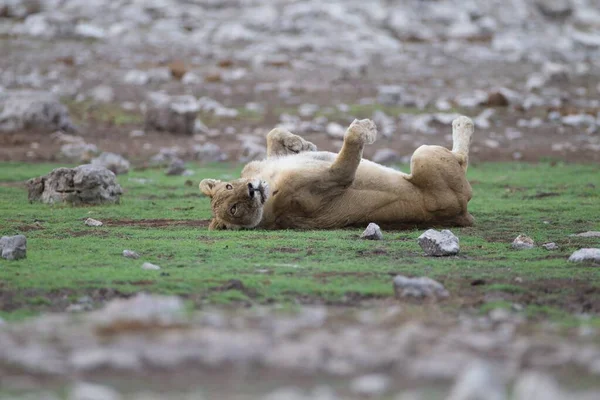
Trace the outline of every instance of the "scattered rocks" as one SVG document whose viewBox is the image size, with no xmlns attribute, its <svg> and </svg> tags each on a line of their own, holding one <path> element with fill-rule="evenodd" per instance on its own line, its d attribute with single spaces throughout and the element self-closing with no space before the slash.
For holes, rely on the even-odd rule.
<svg viewBox="0 0 600 400">
<path fill-rule="evenodd" d="M 137 259 L 140 257 L 138 253 L 134 251 L 125 249 L 127 250 L 123 250 L 122 255 L 127 258 L 136 259 Z"/>
<path fill-rule="evenodd" d="M 382 232 L 380 228 L 377 224 L 373 223 L 369 223 L 369 224 L 363 233 L 362 233 L 360 237 L 361 239 L 370 240 L 383 240 L 383 236 Z"/>
<path fill-rule="evenodd" d="M 94 218 L 88 218 L 85 220 L 85 224 L 86 226 L 95 227 L 99 227 L 103 225 L 103 224 L 101 221 L 93 219 Z"/>
<path fill-rule="evenodd" d="M 427 256 L 449 256 L 458 254 L 460 249 L 459 244 L 459 239 L 449 230 L 442 230 L 441 232 L 433 229 L 429 229 L 418 238 L 418 242 Z"/>
<path fill-rule="evenodd" d="M 147 270 L 160 270 L 161 268 L 160 266 L 147 262 L 146 262 L 142 264 L 141 268 Z"/>
<path fill-rule="evenodd" d="M 587 262 L 589 261 L 597 263 L 600 262 L 600 248 L 582 248 L 572 253 L 568 260 L 571 262 Z"/>
<path fill-rule="evenodd" d="M 95 205 L 109 203 L 118 203 L 123 192 L 121 186 L 117 183 L 115 174 L 106 168 L 87 164 L 72 168 L 58 168 L 44 176 L 31 179 L 27 182 L 28 190 L 28 198 L 30 202 L 37 201 L 49 204 L 65 202 L 75 205 Z"/>
<path fill-rule="evenodd" d="M 401 298 L 412 297 L 421 299 L 422 298 L 442 299 L 448 297 L 449 294 L 442 284 L 428 277 L 409 278 L 404 276 L 399 275 L 394 278 L 394 290 L 397 298 Z"/>
<path fill-rule="evenodd" d="M 206 143 L 201 145 L 194 145 L 192 149 L 193 154 L 195 159 L 203 163 L 221 162 L 228 160 L 228 155 L 222 151 L 220 147 L 216 144 L 212 143 Z"/>
<path fill-rule="evenodd" d="M 190 135 L 194 134 L 194 128 L 197 115 L 200 109 L 198 102 L 193 96 L 186 95 L 178 96 L 171 96 L 165 93 L 159 92 L 155 92 L 148 95 L 145 116 L 145 125 L 146 129 L 152 129 L 160 131 L 165 131 Z"/>
<path fill-rule="evenodd" d="M 128 173 L 130 168 L 130 162 L 126 159 L 118 154 L 107 152 L 102 152 L 99 157 L 92 159 L 91 165 L 99 167 L 103 167 L 109 170 L 118 175 Z"/>
<path fill-rule="evenodd" d="M 600 237 L 600 231 L 586 231 L 588 232 L 577 233 L 579 234 L 569 235 L 571 236 L 580 237 L 591 238 Z"/>
<path fill-rule="evenodd" d="M 27 243 L 25 235 L 17 235 L 15 236 L 3 236 L 0 240 L 0 253 L 1 257 L 7 260 L 17 260 L 21 259 L 26 258 L 26 251 Z"/>
<path fill-rule="evenodd" d="M 168 168 L 165 172 L 166 175 L 170 176 L 183 175 L 186 170 L 185 163 L 182 159 L 177 158 L 173 160 L 172 160 Z"/>
<path fill-rule="evenodd" d="M 542 244 L 542 247 L 547 250 L 557 250 L 558 248 L 558 247 L 555 242 L 552 242 L 548 243 Z"/>
<path fill-rule="evenodd" d="M 534 243 L 533 239 L 525 235 L 520 235 L 516 237 L 512 243 L 512 248 L 518 250 L 531 249 L 535 247 L 535 243 Z"/>
<path fill-rule="evenodd" d="M 50 132 L 60 130 L 71 132 L 76 130 L 75 126 L 71 121 L 68 110 L 59 100 L 57 96 L 49 92 L 26 90 L 15 90 L 4 92 L 0 91 L 0 132 L 13 132 L 23 130 L 38 130 Z"/>
</svg>

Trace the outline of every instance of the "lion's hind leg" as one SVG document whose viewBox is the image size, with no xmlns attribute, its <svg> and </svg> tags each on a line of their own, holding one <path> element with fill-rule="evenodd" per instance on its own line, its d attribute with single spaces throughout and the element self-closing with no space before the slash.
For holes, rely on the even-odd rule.
<svg viewBox="0 0 600 400">
<path fill-rule="evenodd" d="M 295 154 L 308 151 L 313 152 L 317 150 L 317 147 L 312 143 L 299 136 L 294 134 L 287 130 L 282 128 L 275 128 L 268 133 L 267 138 L 267 158 Z"/>
</svg>

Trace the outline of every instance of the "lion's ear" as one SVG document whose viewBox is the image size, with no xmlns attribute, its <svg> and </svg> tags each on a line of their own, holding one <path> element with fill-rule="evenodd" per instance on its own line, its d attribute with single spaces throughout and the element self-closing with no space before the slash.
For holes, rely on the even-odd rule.
<svg viewBox="0 0 600 400">
<path fill-rule="evenodd" d="M 213 218 L 210 223 L 208 229 L 211 230 L 224 230 L 226 229 L 226 225 L 225 225 Z"/>
<path fill-rule="evenodd" d="M 220 180 L 210 179 L 205 179 L 200 182 L 199 186 L 199 190 L 204 194 L 207 196 L 212 197 L 214 193 L 214 189 L 216 185 L 220 182 L 222 182 Z"/>
</svg>

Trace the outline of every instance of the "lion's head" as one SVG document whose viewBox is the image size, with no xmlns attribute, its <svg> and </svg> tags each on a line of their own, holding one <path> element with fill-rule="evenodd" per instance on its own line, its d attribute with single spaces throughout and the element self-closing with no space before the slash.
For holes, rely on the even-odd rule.
<svg viewBox="0 0 600 400">
<path fill-rule="evenodd" d="M 269 196 L 269 190 L 267 182 L 256 179 L 240 179 L 228 182 L 212 179 L 203 179 L 199 186 L 200 191 L 211 198 L 211 206 L 213 214 L 213 218 L 209 226 L 209 230 L 226 229 L 254 228 L 259 224 L 263 215 L 263 207 Z"/>
</svg>

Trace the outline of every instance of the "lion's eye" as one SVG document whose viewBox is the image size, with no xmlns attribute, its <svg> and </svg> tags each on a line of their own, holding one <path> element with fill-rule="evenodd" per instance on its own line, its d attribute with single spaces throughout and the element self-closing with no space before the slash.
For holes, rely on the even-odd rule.
<svg viewBox="0 0 600 400">
<path fill-rule="evenodd" d="M 232 190 L 233 188 L 234 187 L 230 184 L 227 184 L 226 187 L 227 190 Z"/>
<path fill-rule="evenodd" d="M 237 205 L 233 205 L 230 209 L 229 211 L 231 215 L 235 215 L 235 214 L 237 210 Z"/>
</svg>

